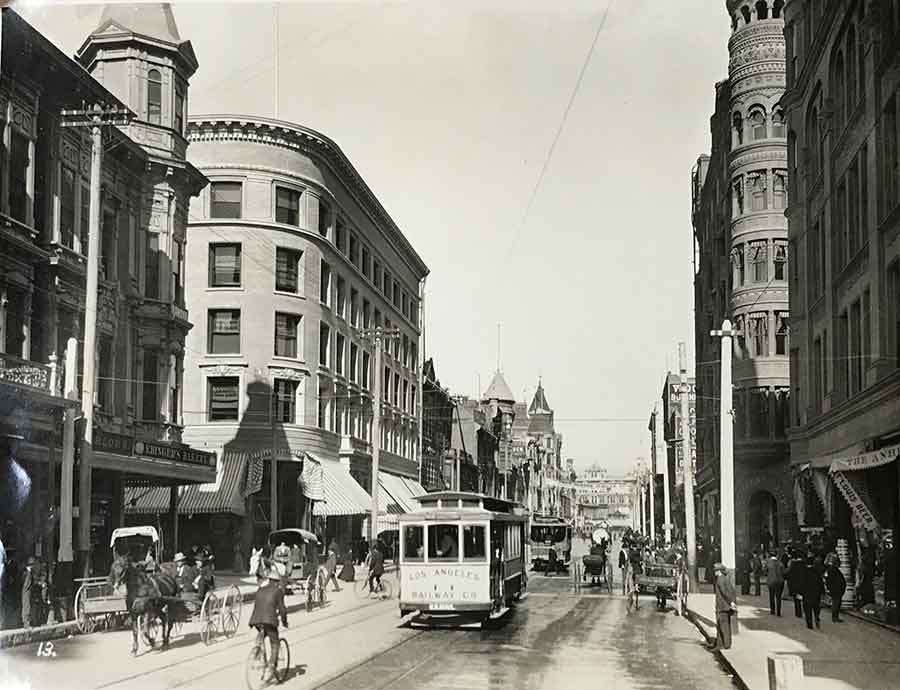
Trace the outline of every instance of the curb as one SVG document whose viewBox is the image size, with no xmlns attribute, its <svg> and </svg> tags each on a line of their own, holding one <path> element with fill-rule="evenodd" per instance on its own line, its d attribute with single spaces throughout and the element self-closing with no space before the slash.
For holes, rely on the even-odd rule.
<svg viewBox="0 0 900 690">
<path fill-rule="evenodd" d="M 726 669 L 731 675 L 737 685 L 743 690 L 749 690 L 748 686 L 732 664 L 720 649 L 711 650 L 718 660 Z M 687 617 L 695 626 L 703 636 L 707 644 L 715 643 L 716 639 L 709 634 L 703 624 L 698 620 L 697 615 L 694 611 L 688 608 L 687 611 Z"/>
<path fill-rule="evenodd" d="M 0 650 L 27 644 L 64 638 L 79 633 L 77 621 L 72 621 L 38 627 L 4 631 L 0 635 Z"/>
<path fill-rule="evenodd" d="M 856 619 L 872 625 L 877 626 L 890 631 L 896 634 L 900 632 L 900 628 L 897 627 L 862 614 L 855 610 L 843 609 L 840 612 Z"/>
</svg>

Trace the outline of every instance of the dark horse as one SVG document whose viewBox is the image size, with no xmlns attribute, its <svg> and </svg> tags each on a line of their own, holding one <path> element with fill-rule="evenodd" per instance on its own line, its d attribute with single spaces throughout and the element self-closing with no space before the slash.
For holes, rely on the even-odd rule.
<svg viewBox="0 0 900 690">
<path fill-rule="evenodd" d="M 148 575 L 141 566 L 134 563 L 126 556 L 120 556 L 114 561 L 109 574 L 109 581 L 113 588 L 117 588 L 124 584 L 126 589 L 126 606 L 131 619 L 133 636 L 132 655 L 136 655 L 138 648 L 138 632 L 140 625 L 140 617 L 144 614 L 144 638 L 151 647 L 154 643 L 149 634 L 149 621 L 158 617 L 162 622 L 164 649 L 168 647 L 171 629 L 174 622 L 171 604 L 179 605 L 177 598 L 177 586 L 175 578 L 164 572 Z"/>
</svg>

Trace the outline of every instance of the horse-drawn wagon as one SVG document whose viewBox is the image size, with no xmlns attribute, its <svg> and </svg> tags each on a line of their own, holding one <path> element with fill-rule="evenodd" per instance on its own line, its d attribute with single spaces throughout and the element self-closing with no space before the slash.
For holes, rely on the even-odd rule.
<svg viewBox="0 0 900 690">
<path fill-rule="evenodd" d="M 582 579 L 585 583 L 590 576 L 592 585 L 605 586 L 610 593 L 612 592 L 612 570 L 608 552 L 608 546 L 610 542 L 608 532 L 602 528 L 594 531 L 591 536 L 592 542 L 590 553 L 583 556 Z"/>
<path fill-rule="evenodd" d="M 637 583 L 640 591 L 644 592 L 648 591 L 656 594 L 658 607 L 665 609 L 668 599 L 675 598 L 672 594 L 678 591 L 679 572 L 675 564 L 658 561 L 644 563 L 642 571 L 637 577 Z"/>
<path fill-rule="evenodd" d="M 298 528 L 284 528 L 271 532 L 268 538 L 268 544 L 274 566 L 280 574 L 286 594 L 298 593 L 305 596 L 307 611 L 311 611 L 315 605 L 324 606 L 327 600 L 326 589 L 328 573 L 325 567 L 318 564 L 318 550 L 321 544 L 314 533 Z M 250 573 L 258 577 L 267 576 L 267 566 L 263 557 L 263 549 L 252 551 Z"/>
</svg>

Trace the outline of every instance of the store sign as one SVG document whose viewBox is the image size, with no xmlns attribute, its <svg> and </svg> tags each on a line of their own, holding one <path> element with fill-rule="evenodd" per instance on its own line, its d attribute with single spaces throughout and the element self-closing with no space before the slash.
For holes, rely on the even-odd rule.
<svg viewBox="0 0 900 690">
<path fill-rule="evenodd" d="M 155 442 L 138 441 L 134 442 L 134 454 L 140 456 L 179 462 L 207 467 L 216 468 L 216 455 L 212 452 L 195 450 L 187 446 L 173 445 Z"/>
<path fill-rule="evenodd" d="M 133 437 L 117 434 L 105 432 L 99 429 L 94 429 L 93 434 L 92 446 L 93 450 L 119 455 L 130 456 L 133 454 L 134 441 Z"/>
<path fill-rule="evenodd" d="M 836 486 L 847 502 L 853 512 L 860 520 L 868 531 L 876 531 L 879 526 L 875 517 L 869 509 L 843 472 L 839 471 L 832 471 L 831 475 Z"/>
<path fill-rule="evenodd" d="M 416 568 L 408 564 L 401 569 L 401 589 L 403 601 L 426 605 L 437 604 L 442 606 L 447 605 L 489 601 L 488 586 L 489 582 L 487 565 L 479 567 L 452 564 L 444 565 L 424 565 Z"/>
<path fill-rule="evenodd" d="M 834 460 L 830 467 L 830 472 L 855 471 L 868 469 L 887 464 L 900 458 L 900 445 L 898 445 L 876 451 Z"/>
</svg>

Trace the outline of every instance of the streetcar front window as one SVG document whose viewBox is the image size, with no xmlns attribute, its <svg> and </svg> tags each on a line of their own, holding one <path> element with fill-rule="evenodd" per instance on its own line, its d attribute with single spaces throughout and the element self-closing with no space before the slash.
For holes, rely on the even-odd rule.
<svg viewBox="0 0 900 690">
<path fill-rule="evenodd" d="M 485 527 L 480 525 L 465 525 L 463 528 L 463 556 L 465 561 L 484 561 L 486 557 Z"/>
<path fill-rule="evenodd" d="M 531 529 L 531 541 L 540 544 L 553 544 L 563 542 L 567 539 L 567 528 L 560 526 L 533 526 Z"/>
<path fill-rule="evenodd" d="M 459 526 L 456 524 L 432 524 L 428 526 L 428 555 L 429 561 L 453 561 L 455 562 L 459 560 Z"/>
<path fill-rule="evenodd" d="M 422 561 L 424 557 L 424 531 L 421 525 L 405 526 L 403 533 L 403 557 L 405 561 Z"/>
</svg>

